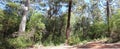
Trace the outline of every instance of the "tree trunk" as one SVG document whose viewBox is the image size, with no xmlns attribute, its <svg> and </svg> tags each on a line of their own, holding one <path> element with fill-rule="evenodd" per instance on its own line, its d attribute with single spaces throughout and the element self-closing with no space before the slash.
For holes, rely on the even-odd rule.
<svg viewBox="0 0 120 49">
<path fill-rule="evenodd" d="M 23 10 L 23 14 L 21 22 L 19 26 L 19 33 L 25 32 L 26 24 L 28 11 L 30 2 L 30 0 L 26 0 L 26 2 L 23 8 L 24 12 Z"/>
<path fill-rule="evenodd" d="M 66 30 L 66 43 L 67 45 L 69 41 L 70 31 L 70 22 L 71 12 L 72 0 L 69 0 L 69 4 L 68 13 L 67 25 Z"/>
<path fill-rule="evenodd" d="M 108 34 L 111 34 L 110 33 L 109 21 L 110 14 L 109 11 L 110 13 L 109 8 L 109 0 L 107 0 L 106 5 L 107 3 L 107 9 L 106 7 L 107 13 L 107 18 L 108 30 Z M 107 35 L 109 36 L 111 35 Z"/>
</svg>

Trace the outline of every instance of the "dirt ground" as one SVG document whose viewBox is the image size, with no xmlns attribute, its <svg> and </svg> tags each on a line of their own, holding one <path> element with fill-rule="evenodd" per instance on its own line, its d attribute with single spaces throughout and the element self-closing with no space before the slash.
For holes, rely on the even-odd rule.
<svg viewBox="0 0 120 49">
<path fill-rule="evenodd" d="M 27 48 L 30 49 L 105 49 L 103 48 L 112 49 L 120 49 L 120 43 L 105 43 L 95 42 L 91 42 L 83 45 L 69 46 L 62 45 L 60 46 L 49 46 L 45 47 L 43 46 L 39 46 L 31 48 Z"/>
</svg>

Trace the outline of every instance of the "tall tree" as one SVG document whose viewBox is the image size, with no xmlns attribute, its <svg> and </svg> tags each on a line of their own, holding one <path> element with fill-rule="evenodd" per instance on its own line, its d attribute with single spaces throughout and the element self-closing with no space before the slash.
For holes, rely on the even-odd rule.
<svg viewBox="0 0 120 49">
<path fill-rule="evenodd" d="M 108 29 L 108 33 L 110 33 L 109 22 L 110 13 L 108 12 L 110 12 L 109 9 L 109 0 L 106 1 L 107 9 L 106 7 L 107 13 L 107 19 Z"/>
<path fill-rule="evenodd" d="M 70 31 L 70 23 L 71 11 L 72 4 L 72 0 L 69 0 L 69 4 L 68 13 L 67 25 L 66 30 L 66 43 L 67 45 L 69 41 Z"/>
<path fill-rule="evenodd" d="M 25 4 L 23 6 L 23 14 L 21 22 L 19 26 L 19 32 L 25 32 L 26 24 L 28 11 L 29 9 L 30 0 L 26 0 Z"/>
</svg>

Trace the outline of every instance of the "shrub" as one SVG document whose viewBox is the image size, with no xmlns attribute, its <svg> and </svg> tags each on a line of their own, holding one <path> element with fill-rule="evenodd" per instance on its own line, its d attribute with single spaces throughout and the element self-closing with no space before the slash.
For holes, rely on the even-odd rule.
<svg viewBox="0 0 120 49">
<path fill-rule="evenodd" d="M 30 46 L 34 43 L 29 39 L 28 39 L 25 37 L 20 36 L 20 37 L 9 39 L 9 43 L 16 48 L 23 48 L 29 46 Z"/>
</svg>

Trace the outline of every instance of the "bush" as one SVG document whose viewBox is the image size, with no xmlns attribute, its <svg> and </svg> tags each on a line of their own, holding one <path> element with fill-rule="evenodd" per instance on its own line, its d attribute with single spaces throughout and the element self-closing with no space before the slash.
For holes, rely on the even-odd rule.
<svg viewBox="0 0 120 49">
<path fill-rule="evenodd" d="M 71 38 L 70 36 L 69 43 L 71 45 L 77 44 L 81 41 L 79 37 L 72 36 Z"/>
<path fill-rule="evenodd" d="M 120 41 L 120 30 L 119 32 L 120 28 L 120 10 L 118 10 L 116 14 L 113 15 L 110 19 L 110 27 L 111 31 L 110 38 L 111 36 L 110 42 L 116 42 Z"/>
<path fill-rule="evenodd" d="M 91 39 L 100 38 L 101 37 L 105 37 L 106 36 L 105 32 L 107 31 L 107 27 L 105 23 L 102 21 L 101 22 L 97 22 L 93 24 L 90 28 L 90 32 L 88 34 Z"/>
<path fill-rule="evenodd" d="M 32 40 L 28 39 L 25 37 L 20 36 L 20 37 L 9 39 L 9 43 L 16 48 L 23 48 L 29 46 L 31 46 L 33 44 Z"/>
</svg>

